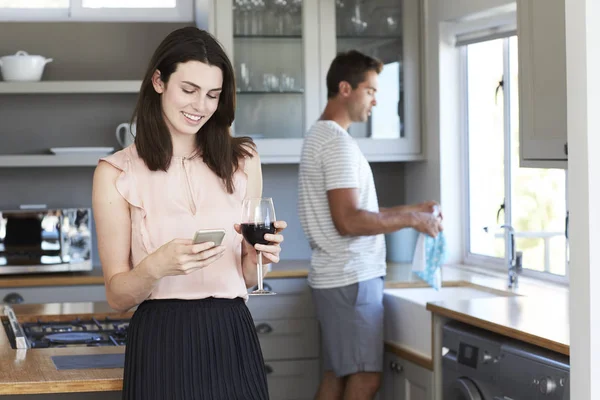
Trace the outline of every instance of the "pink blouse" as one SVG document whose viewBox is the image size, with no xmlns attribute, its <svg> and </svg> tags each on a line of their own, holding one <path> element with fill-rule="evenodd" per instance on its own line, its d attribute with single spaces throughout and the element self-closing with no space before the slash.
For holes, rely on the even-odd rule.
<svg viewBox="0 0 600 400">
<path fill-rule="evenodd" d="M 223 182 L 203 161 L 201 157 L 190 159 L 174 156 L 168 171 L 150 171 L 137 153 L 135 144 L 124 149 L 102 159 L 122 171 L 116 183 L 117 189 L 130 206 L 132 224 L 130 257 L 132 265 L 136 266 L 147 256 L 164 244 L 176 238 L 192 238 L 197 229 L 225 229 L 226 233 L 222 244 L 227 246 L 223 256 L 209 266 L 188 275 L 168 276 L 162 278 L 150 295 L 150 299 L 176 298 L 181 299 L 197 299 L 210 297 L 231 298 L 240 297 L 247 299 L 248 295 L 241 268 L 241 236 L 234 231 L 234 224 L 241 222 L 242 202 L 246 192 L 247 180 L 244 161 L 234 176 L 235 189 L 233 194 L 228 193 Z"/>
</svg>

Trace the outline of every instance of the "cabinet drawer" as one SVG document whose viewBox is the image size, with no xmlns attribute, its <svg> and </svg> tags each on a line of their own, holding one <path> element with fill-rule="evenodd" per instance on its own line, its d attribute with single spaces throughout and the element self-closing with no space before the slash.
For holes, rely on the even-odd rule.
<svg viewBox="0 0 600 400">
<path fill-rule="evenodd" d="M 268 285 L 272 291 L 278 293 L 273 296 L 250 296 L 247 305 L 251 312 L 254 319 L 259 320 L 285 319 L 294 318 L 311 318 L 315 315 L 309 286 L 305 278 L 295 279 L 266 279 L 264 282 L 265 287 Z"/>
<path fill-rule="evenodd" d="M 306 400 L 313 399 L 317 391 L 320 378 L 320 365 L 318 360 L 304 360 L 302 361 L 283 361 L 265 362 L 270 399 L 273 400 Z"/>
<path fill-rule="evenodd" d="M 54 303 L 61 302 L 71 302 L 106 301 L 105 290 L 104 285 L 75 285 L 73 286 L 59 286 L 37 287 L 27 287 L 5 288 L 0 289 L 0 304 L 5 302 L 8 296 L 14 298 L 18 295 L 23 299 L 22 304 Z"/>
<path fill-rule="evenodd" d="M 264 359 L 268 361 L 275 360 L 281 360 L 319 358 L 319 331 L 316 319 L 291 319 L 287 320 L 270 320 L 254 321 L 259 338 Z"/>
</svg>

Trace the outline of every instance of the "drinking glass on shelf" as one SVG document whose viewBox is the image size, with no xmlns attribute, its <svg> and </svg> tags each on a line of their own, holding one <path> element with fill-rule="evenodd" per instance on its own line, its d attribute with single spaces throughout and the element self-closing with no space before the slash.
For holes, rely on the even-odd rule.
<svg viewBox="0 0 600 400">
<path fill-rule="evenodd" d="M 240 74 L 242 85 L 243 83 L 241 90 L 244 91 L 252 91 L 251 82 L 251 78 L 250 71 L 247 64 L 245 63 L 241 63 L 240 66 Z"/>
<path fill-rule="evenodd" d="M 243 200 L 242 211 L 242 219 L 241 228 L 242 234 L 246 241 L 254 247 L 257 244 L 267 245 L 269 242 L 264 238 L 265 234 L 275 234 L 275 228 L 274 224 L 276 220 L 274 207 L 272 198 L 248 198 Z M 258 285 L 257 289 L 248 294 L 252 295 L 274 295 L 275 292 L 263 289 L 263 275 L 262 252 L 257 251 L 257 271 Z"/>
</svg>

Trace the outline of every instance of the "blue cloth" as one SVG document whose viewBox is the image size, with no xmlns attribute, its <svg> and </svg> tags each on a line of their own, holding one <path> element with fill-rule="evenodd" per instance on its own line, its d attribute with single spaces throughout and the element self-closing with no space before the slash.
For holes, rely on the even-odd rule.
<svg viewBox="0 0 600 400">
<path fill-rule="evenodd" d="M 436 238 L 426 235 L 425 234 L 424 247 L 424 269 L 420 270 L 415 270 L 414 273 L 436 290 L 440 290 L 442 283 L 441 268 L 446 258 L 446 239 L 443 232 L 440 232 Z"/>
</svg>

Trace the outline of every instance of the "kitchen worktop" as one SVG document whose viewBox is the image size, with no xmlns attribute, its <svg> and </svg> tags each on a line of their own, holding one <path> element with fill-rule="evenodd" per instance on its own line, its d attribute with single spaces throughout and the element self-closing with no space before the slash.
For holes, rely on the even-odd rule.
<svg viewBox="0 0 600 400">
<path fill-rule="evenodd" d="M 14 275 L 0 275 L 0 288 L 21 287 L 50 286 L 89 285 L 104 285 L 104 280 L 101 268 L 96 266 L 91 272 L 75 272 L 48 274 Z M 411 266 L 407 264 L 394 263 L 388 262 L 387 266 L 386 287 L 428 287 L 424 282 L 411 272 Z M 279 264 L 272 264 L 272 270 L 267 273 L 266 279 L 307 278 L 310 265 L 310 260 L 282 260 Z M 455 281 L 462 281 L 470 279 L 469 275 L 454 269 L 448 269 L 448 273 L 444 275 L 444 281 L 450 285 Z"/>
<path fill-rule="evenodd" d="M 90 271 L 84 272 L 72 272 L 48 274 L 12 275 L 0 275 L 0 288 L 41 286 L 58 286 L 81 285 L 104 285 L 104 280 L 102 270 L 99 266 Z M 278 264 L 274 265 L 273 270 L 268 273 L 267 278 L 284 278 L 307 277 L 309 265 L 309 260 L 289 260 L 287 261 L 282 261 Z"/>
<path fill-rule="evenodd" d="M 512 291 L 516 294 L 523 294 L 528 297 L 479 299 L 467 302 L 452 302 L 430 303 L 427 308 L 432 311 L 488 329 L 497 331 L 504 328 L 500 333 L 523 340 L 532 342 L 541 338 L 546 341 L 535 343 L 561 352 L 568 351 L 568 317 L 566 303 L 561 303 L 561 299 L 568 299 L 568 290 L 523 279 L 520 288 Z M 16 350 L 12 349 L 4 329 L 0 329 L 0 394 L 22 394 L 99 391 L 119 391 L 122 386 L 122 369 L 56 370 L 50 357 L 57 355 L 123 353 L 124 347 L 86 347 Z M 119 314 L 111 310 L 106 303 L 61 303 L 38 305 L 14 305 L 13 309 L 21 322 L 39 317 L 62 315 L 69 319 L 90 315 L 118 317 L 132 314 Z M 443 286 L 462 286 L 483 287 L 493 290 L 507 290 L 502 275 L 481 273 L 476 274 L 464 267 L 444 267 Z M 389 263 L 385 284 L 386 288 L 405 288 L 428 287 L 411 272 L 410 265 Z M 268 278 L 306 277 L 308 271 L 309 261 L 282 261 L 269 272 Z M 49 285 L 52 277 L 44 277 L 43 285 Z M 53 284 L 66 285 L 65 280 Z M 0 282 L 4 283 L 7 277 L 2 277 Z M 553 296 L 554 303 L 549 302 Z M 492 307 L 490 312 L 486 307 Z M 390 349 L 390 343 L 385 347 Z"/>
<path fill-rule="evenodd" d="M 499 297 L 471 300 L 454 300 L 428 303 L 427 309 L 436 314 L 459 321 L 509 337 L 564 354 L 569 355 L 570 344 L 569 329 L 568 299 L 562 296 L 534 297 L 517 296 L 513 297 Z"/>
<path fill-rule="evenodd" d="M 13 394 L 59 393 L 74 392 L 119 391 L 122 387 L 122 368 L 102 369 L 68 370 L 57 371 L 50 357 L 60 355 L 115 354 L 124 353 L 124 347 L 82 347 L 16 350 L 12 349 L 4 328 L 0 328 L 0 395 Z M 41 319 L 45 316 L 67 316 L 67 320 L 92 314 L 98 317 L 110 316 L 114 318 L 124 317 L 130 317 L 132 313 L 117 313 L 109 308 L 108 303 L 93 303 L 61 303 L 41 305 L 16 305 L 12 307 L 20 322 Z"/>
<path fill-rule="evenodd" d="M 96 267 L 90 272 L 74 272 L 47 274 L 13 275 L 0 275 L 0 288 L 21 287 L 51 286 L 88 285 L 104 285 L 104 280 L 101 267 Z M 457 282 L 469 282 L 475 285 L 482 285 L 497 288 L 501 290 L 505 289 L 504 282 L 496 277 L 480 273 L 474 274 L 465 269 L 449 266 L 444 268 L 443 280 L 446 285 L 453 285 Z M 410 264 L 405 264 L 387 262 L 386 287 L 428 287 L 425 283 L 412 273 Z M 287 278 L 307 278 L 310 265 L 310 260 L 282 260 L 279 264 L 272 264 L 272 270 L 267 273 L 266 278 L 270 279 Z"/>
</svg>

